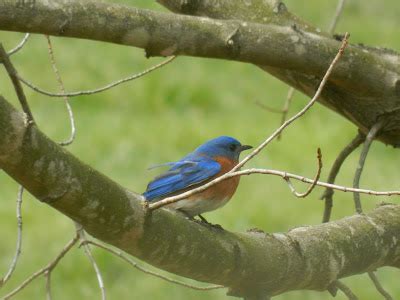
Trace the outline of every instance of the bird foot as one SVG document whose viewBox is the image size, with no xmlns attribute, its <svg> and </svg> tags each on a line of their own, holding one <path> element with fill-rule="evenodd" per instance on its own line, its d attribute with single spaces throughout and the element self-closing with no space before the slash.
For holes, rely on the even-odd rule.
<svg viewBox="0 0 400 300">
<path fill-rule="evenodd" d="M 223 227 L 221 225 L 217 224 L 213 224 L 207 221 L 202 215 L 198 215 L 198 216 L 200 219 L 201 220 L 196 220 L 197 223 L 214 228 L 219 230 L 223 230 Z"/>
<path fill-rule="evenodd" d="M 186 216 L 187 219 L 204 226 L 206 226 L 220 230 L 223 230 L 223 228 L 221 225 L 217 224 L 213 224 L 207 221 L 202 215 L 198 215 L 198 216 L 200 219 L 200 220 L 195 218 L 192 216 L 183 211 L 179 211 L 182 213 Z"/>
</svg>

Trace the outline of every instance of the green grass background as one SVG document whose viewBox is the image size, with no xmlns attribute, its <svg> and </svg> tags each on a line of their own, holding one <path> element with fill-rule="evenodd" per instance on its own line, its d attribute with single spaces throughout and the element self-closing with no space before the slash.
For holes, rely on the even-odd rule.
<svg viewBox="0 0 400 300">
<path fill-rule="evenodd" d="M 141 79 L 100 94 L 75 98 L 71 101 L 77 125 L 77 137 L 75 143 L 68 148 L 73 154 L 123 185 L 135 191 L 142 192 L 148 181 L 158 172 L 145 170 L 151 165 L 178 159 L 206 140 L 221 135 L 232 135 L 247 144 L 257 145 L 277 127 L 280 116 L 268 112 L 255 105 L 256 100 L 277 108 L 282 107 L 288 87 L 252 65 L 227 61 L 180 57 L 174 63 Z M 270 232 L 281 232 L 297 226 L 321 223 L 323 204 L 318 198 L 323 189 L 317 188 L 308 198 L 300 200 L 292 196 L 286 184 L 279 178 L 255 175 L 242 178 L 240 187 L 228 206 L 206 215 L 210 222 L 222 224 L 227 230 L 242 231 L 256 226 Z M 356 128 L 342 117 L 318 104 L 285 132 L 282 141 L 273 143 L 248 166 L 280 169 L 312 177 L 316 168 L 316 148 L 321 146 L 324 160 L 323 179 L 339 151 L 356 133 Z M 142 50 L 116 45 L 73 39 L 52 38 L 56 59 L 67 90 L 71 91 L 94 88 L 144 69 L 160 61 L 159 57 L 146 60 Z M 23 206 L 24 227 L 22 255 L 12 280 L 0 292 L 1 296 L 55 256 L 74 233 L 73 222 L 26 193 Z M 167 283 L 140 272 L 101 250 L 95 249 L 94 253 L 103 275 L 109 299 L 226 299 L 225 291 L 198 292 Z M 351 33 L 351 42 L 358 42 L 400 50 L 400 40 L 398 35 L 400 8 L 399 0 L 349 0 L 337 31 Z M 54 299 L 99 299 L 100 295 L 93 270 L 81 249 L 73 249 L 52 274 Z M 21 75 L 43 88 L 54 91 L 59 90 L 48 59 L 46 39 L 42 36 L 34 35 L 23 50 L 12 58 Z M 372 147 L 361 183 L 363 187 L 382 190 L 399 189 L 398 168 L 400 161 L 400 152 L 377 142 Z M 14 253 L 16 234 L 15 203 L 18 185 L 4 173 L 0 171 L 0 276 L 6 271 Z M 54 140 L 64 140 L 70 134 L 66 110 L 62 101 L 40 95 L 26 88 L 26 93 L 40 128 Z M 336 1 L 304 1 L 286 0 L 290 10 L 322 28 L 327 28 L 336 6 Z M 343 279 L 361 299 L 380 299 L 366 274 Z M 395 298 L 400 298 L 399 274 L 397 270 L 386 268 L 377 271 L 382 282 Z M 353 214 L 352 194 L 336 193 L 333 218 L 337 219 Z M 45 299 L 44 278 L 39 278 L 14 299 Z M 275 298 L 280 300 L 303 299 L 330 299 L 328 292 L 296 291 Z M 351 185 L 357 161 L 357 153 L 351 156 L 344 166 L 338 180 L 340 184 Z M 18 106 L 15 96 L 5 72 L 1 68 L 0 93 Z M 18 43 L 23 34 L 0 32 L 0 40 L 9 49 Z M 365 211 L 370 211 L 381 201 L 398 201 L 394 198 L 362 196 Z M 121 1 L 135 6 L 165 10 L 152 1 L 140 0 Z M 296 94 L 290 113 L 294 113 L 303 107 L 308 100 L 304 95 Z M 299 190 L 304 190 L 307 186 L 296 184 Z M 345 299 L 340 293 L 336 299 Z"/>
</svg>

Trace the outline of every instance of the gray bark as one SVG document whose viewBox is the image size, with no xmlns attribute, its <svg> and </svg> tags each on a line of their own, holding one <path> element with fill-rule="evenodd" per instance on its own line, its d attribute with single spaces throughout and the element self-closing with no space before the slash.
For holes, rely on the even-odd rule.
<svg viewBox="0 0 400 300">
<path fill-rule="evenodd" d="M 212 18 L 163 13 L 112 4 L 89 1 L 37 0 L 34 5 L 17 6 L 11 1 L 0 2 L 0 29 L 24 32 L 44 33 L 52 35 L 90 39 L 134 46 L 145 49 L 148 56 L 157 55 L 185 55 L 235 60 L 257 64 L 270 73 L 308 95 L 314 94 L 317 85 L 335 54 L 340 44 L 338 41 L 289 13 L 282 1 L 268 0 L 237 1 L 219 0 L 208 1 L 188 0 L 159 0 L 173 11 Z M 351 121 L 365 134 L 381 118 L 387 122 L 378 139 L 393 146 L 400 146 L 400 56 L 396 51 L 351 45 L 335 69 L 319 101 L 339 113 Z"/>
<path fill-rule="evenodd" d="M 67 151 L 49 139 L 35 126 L 26 122 L 26 116 L 13 108 L 4 98 L 0 96 L 0 167 L 36 197 L 82 225 L 85 230 L 98 239 L 115 246 L 159 268 L 196 280 L 224 285 L 229 288 L 229 294 L 240 297 L 269 297 L 292 290 L 305 289 L 322 291 L 327 289 L 331 283 L 337 279 L 373 270 L 383 266 L 400 267 L 400 205 L 383 205 L 367 215 L 357 215 L 333 222 L 314 226 L 296 228 L 286 233 L 271 234 L 258 231 L 236 233 L 205 226 L 189 220 L 173 212 L 161 209 L 148 214 L 142 204 L 141 196 L 122 187 L 87 165 L 81 162 Z"/>
</svg>

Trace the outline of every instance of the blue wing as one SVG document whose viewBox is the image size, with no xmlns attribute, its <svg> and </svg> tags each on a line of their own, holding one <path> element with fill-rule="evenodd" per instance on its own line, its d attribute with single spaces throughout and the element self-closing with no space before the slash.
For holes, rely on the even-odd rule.
<svg viewBox="0 0 400 300">
<path fill-rule="evenodd" d="M 163 197 L 180 191 L 193 185 L 198 184 L 214 176 L 220 172 L 221 166 L 218 162 L 206 157 L 192 158 L 188 157 L 174 163 L 170 163 L 172 166 L 166 173 L 162 174 L 149 183 L 146 190 L 143 194 L 147 201 L 152 201 L 157 200 Z"/>
</svg>

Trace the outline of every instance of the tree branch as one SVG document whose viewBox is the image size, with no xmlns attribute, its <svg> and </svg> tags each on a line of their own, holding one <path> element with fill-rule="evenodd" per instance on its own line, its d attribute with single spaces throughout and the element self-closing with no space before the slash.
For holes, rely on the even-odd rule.
<svg viewBox="0 0 400 300">
<path fill-rule="evenodd" d="M 33 281 L 33 280 L 42 275 L 44 275 L 46 279 L 46 289 L 47 299 L 51 299 L 50 282 L 51 271 L 55 268 L 60 261 L 71 249 L 78 241 L 79 239 L 78 235 L 74 235 L 76 236 L 70 240 L 64 247 L 58 255 L 44 267 L 34 273 L 24 281 L 12 291 L 4 296 L 2 299 L 7 300 L 11 298 L 16 294 L 22 290 Z"/>
<path fill-rule="evenodd" d="M 30 123 L 34 123 L 34 119 L 30 108 L 25 95 L 23 89 L 19 80 L 17 72 L 10 60 L 9 56 L 3 47 L 1 43 L 0 44 L 0 62 L 2 62 L 11 80 L 17 95 L 19 101 L 27 117 L 27 121 Z"/>
<path fill-rule="evenodd" d="M 22 205 L 24 188 L 20 185 L 19 187 L 16 204 L 17 227 L 17 237 L 16 248 L 14 256 L 7 272 L 3 278 L 0 278 L 0 288 L 10 279 L 14 272 L 18 262 L 21 253 L 22 245 L 22 228 L 23 224 L 22 219 Z"/>
<path fill-rule="evenodd" d="M 363 134 L 358 133 L 354 139 L 347 145 L 344 148 L 339 154 L 334 163 L 330 171 L 328 178 L 327 183 L 334 184 L 336 177 L 339 172 L 342 165 L 348 156 L 364 142 L 365 138 Z M 324 192 L 320 199 L 325 201 L 324 213 L 322 222 L 329 222 L 333 205 L 333 196 L 334 192 L 332 188 L 327 188 Z"/>
<path fill-rule="evenodd" d="M 358 300 L 358 298 L 351 290 L 351 289 L 344 284 L 338 281 L 338 282 L 335 283 L 338 289 L 339 289 L 346 295 L 349 300 Z"/>
<path fill-rule="evenodd" d="M 159 268 L 193 279 L 223 285 L 230 288 L 230 294 L 243 297 L 252 297 L 264 294 L 270 296 L 297 289 L 324 290 L 336 279 L 376 269 L 382 266 L 400 266 L 400 206 L 392 205 L 381 206 L 366 216 L 354 216 L 330 223 L 294 229 L 285 234 L 266 234 L 257 232 L 239 233 L 217 230 L 188 220 L 173 212 L 162 209 L 146 214 L 140 195 L 130 192 L 83 163 L 49 139 L 33 125 L 28 127 L 22 113 L 15 110 L 4 98 L 0 98 L 0 167 L 36 197 L 81 224 L 86 231 L 95 237 L 119 248 Z"/>
<path fill-rule="evenodd" d="M 375 57 L 371 59 L 364 57 L 369 63 L 375 67 L 379 65 L 388 70 L 385 76 L 393 76 L 388 86 L 381 77 L 375 77 L 374 72 L 360 75 L 374 80 L 376 86 L 381 86 L 382 90 L 376 94 L 366 85 L 348 78 L 345 82 L 336 79 L 337 74 L 333 74 L 319 101 L 323 104 L 337 112 L 352 122 L 366 135 L 379 117 L 385 115 L 389 122 L 380 136 L 380 141 L 396 146 L 400 145 L 400 111 L 398 105 L 400 97 L 400 61 L 399 54 L 392 50 L 354 45 L 346 50 L 348 56 L 344 56 L 341 63 L 346 65 L 349 57 L 357 61 L 362 58 L 352 51 L 356 48 Z M 292 30 L 298 32 L 301 36 L 294 36 L 291 44 L 283 41 L 282 55 L 286 55 L 285 50 L 292 51 L 303 43 L 303 39 L 308 39 L 308 34 L 304 35 L 302 33 L 311 33 L 315 37 L 323 37 L 320 41 L 325 45 L 324 40 L 332 35 L 319 29 L 291 13 L 281 0 L 254 0 L 242 1 L 220 0 L 207 1 L 189 0 L 157 0 L 163 5 L 174 12 L 197 16 L 204 16 L 216 19 L 228 20 L 235 19 L 254 22 L 267 25 L 276 25 L 287 28 L 286 32 L 290 37 Z M 322 75 L 316 73 L 310 74 L 306 69 L 299 71 L 288 68 L 283 65 L 275 66 L 271 64 L 258 64 L 260 68 L 309 96 L 313 95 Z M 281 42 L 279 39 L 272 41 L 265 51 Z M 348 75 L 352 76 L 356 66 L 351 63 Z M 322 60 L 326 58 L 319 57 L 309 57 L 310 60 Z M 312 44 L 320 49 L 325 47 L 317 43 Z M 269 36 L 270 30 L 266 29 L 264 34 Z M 309 54 L 306 49 L 305 56 Z M 279 61 L 279 55 L 275 61 Z"/>
<path fill-rule="evenodd" d="M 358 189 L 359 185 L 360 179 L 370 147 L 372 143 L 384 125 L 384 124 L 383 120 L 381 120 L 376 123 L 370 130 L 368 134 L 365 138 L 364 144 L 362 149 L 357 167 L 353 181 L 353 187 Z M 362 207 L 359 193 L 354 193 L 353 196 L 355 207 L 356 212 L 358 213 L 362 213 Z"/>
<path fill-rule="evenodd" d="M 12 1 L 4 1 L 0 3 L 0 29 L 5 30 L 40 33 L 51 35 L 82 38 L 134 46 L 145 49 L 148 56 L 157 55 L 167 56 L 174 55 L 184 55 L 227 59 L 257 64 L 270 73 L 309 95 L 313 95 L 317 84 L 334 56 L 339 45 L 338 41 L 289 13 L 281 1 L 238 1 L 217 0 L 213 1 L 196 1 L 192 0 L 178 1 L 160 1 L 165 5 L 186 13 L 209 16 L 219 19 L 214 19 L 157 12 L 114 4 L 89 1 L 37 0 L 34 5 L 22 5 L 17 9 Z M 393 51 L 351 45 L 333 73 L 327 88 L 322 95 L 321 102 L 343 115 L 358 126 L 365 134 L 380 116 L 384 115 L 391 120 L 380 136 L 380 140 L 395 146 L 400 145 L 400 112 L 398 105 L 400 94 L 400 56 Z"/>
</svg>

